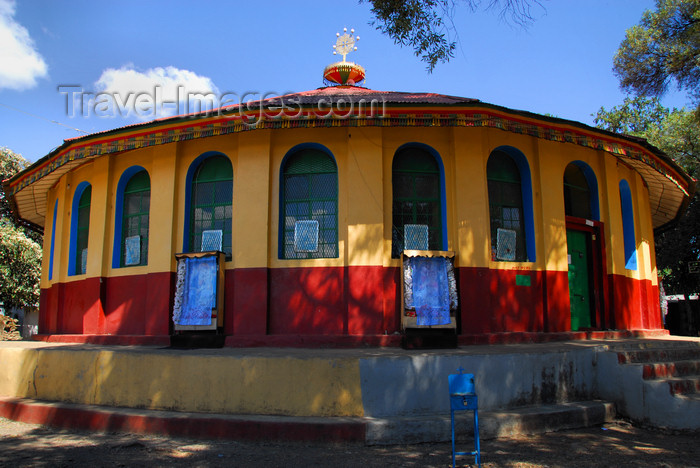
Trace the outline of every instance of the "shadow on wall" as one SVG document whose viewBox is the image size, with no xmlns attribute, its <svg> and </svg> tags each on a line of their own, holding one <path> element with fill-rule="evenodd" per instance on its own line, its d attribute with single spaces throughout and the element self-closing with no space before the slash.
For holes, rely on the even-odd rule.
<svg viewBox="0 0 700 468">
<path fill-rule="evenodd" d="M 392 358 L 367 358 L 359 360 L 362 379 L 362 397 L 366 416 L 373 417 L 402 416 L 416 416 L 438 413 L 449 414 L 448 375 L 457 373 L 458 367 L 474 374 L 480 410 L 491 410 L 541 404 L 549 404 L 587 400 L 595 395 L 594 353 L 586 350 L 577 350 L 565 353 L 507 354 L 431 355 L 426 353 Z"/>
<path fill-rule="evenodd" d="M 347 310 L 344 306 L 344 286 L 345 276 L 343 267 L 305 267 L 303 268 L 276 268 L 269 271 L 270 278 L 269 333 L 274 334 L 342 334 L 347 328 Z"/>
</svg>

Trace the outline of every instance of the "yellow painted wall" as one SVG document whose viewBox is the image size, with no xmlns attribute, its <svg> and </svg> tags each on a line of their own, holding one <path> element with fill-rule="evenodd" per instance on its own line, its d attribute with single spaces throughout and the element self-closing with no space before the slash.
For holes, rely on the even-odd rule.
<svg viewBox="0 0 700 468">
<path fill-rule="evenodd" d="M 347 161 L 347 184 L 350 189 L 341 194 L 348 211 L 348 235 L 347 264 L 352 266 L 381 265 L 384 260 L 384 213 L 387 208 L 384 199 L 384 189 L 385 171 L 383 161 L 383 133 L 381 129 L 369 127 L 359 127 L 348 130 Z"/>
<path fill-rule="evenodd" d="M 233 266 L 237 268 L 248 268 L 266 266 L 271 251 L 270 220 L 271 203 L 274 203 L 270 193 L 269 181 L 275 171 L 271 168 L 269 155 L 272 135 L 270 131 L 242 133 L 238 138 L 237 164 L 234 168 L 233 223 L 232 239 L 233 247 Z"/>
<path fill-rule="evenodd" d="M 190 350 L 179 353 L 144 350 L 71 349 L 70 345 L 49 348 L 3 345 L 0 349 L 0 361 L 6 364 L 0 374 L 0 396 L 89 404 L 168 410 L 221 413 L 305 416 L 363 416 L 359 358 L 271 357 L 259 357 L 238 353 L 211 354 Z"/>
<path fill-rule="evenodd" d="M 182 166 L 177 156 L 177 144 L 170 144 L 152 147 L 152 159 L 149 174 L 151 181 L 150 217 L 149 222 L 149 258 L 148 271 L 154 272 L 163 271 L 170 271 L 174 262 L 173 254 L 180 251 L 180 247 L 176 243 L 178 235 L 173 226 L 177 226 L 178 210 L 174 210 L 178 194 L 178 180 L 172 175 L 179 172 Z M 116 272 L 112 270 L 112 275 Z"/>
<path fill-rule="evenodd" d="M 456 262 L 458 266 L 470 266 L 488 268 L 490 260 L 490 230 L 488 206 L 483 203 L 476 203 L 475 200 L 487 200 L 488 194 L 486 175 L 486 159 L 483 154 L 489 154 L 490 150 L 484 132 L 476 128 L 454 128 L 451 151 L 455 159 L 454 189 L 455 218 L 456 234 L 455 238 Z"/>
</svg>

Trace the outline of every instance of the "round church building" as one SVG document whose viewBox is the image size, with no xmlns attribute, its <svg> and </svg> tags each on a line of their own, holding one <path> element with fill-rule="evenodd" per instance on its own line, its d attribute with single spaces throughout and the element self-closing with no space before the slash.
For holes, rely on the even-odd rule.
<svg viewBox="0 0 700 468">
<path fill-rule="evenodd" d="M 582 336 L 600 331 L 663 333 L 653 233 L 671 226 L 683 213 L 696 183 L 664 154 L 641 138 L 611 133 L 576 122 L 511 109 L 466 98 L 429 93 L 379 91 L 360 87 L 365 70 L 344 60 L 325 69 L 326 87 L 183 116 L 161 119 L 71 139 L 3 184 L 16 216 L 44 233 L 39 339 L 123 343 L 158 343 L 192 333 L 217 335 L 229 346 L 396 344 L 407 335 L 433 334 L 458 343 L 491 342 L 501 336 Z"/>
</svg>

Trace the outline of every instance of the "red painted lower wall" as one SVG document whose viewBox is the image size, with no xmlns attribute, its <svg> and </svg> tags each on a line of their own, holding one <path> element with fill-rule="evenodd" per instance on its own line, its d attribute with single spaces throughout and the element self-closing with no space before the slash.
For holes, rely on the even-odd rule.
<svg viewBox="0 0 700 468">
<path fill-rule="evenodd" d="M 652 285 L 650 280 L 636 280 L 620 275 L 609 275 L 610 286 L 610 296 L 608 301 L 611 306 L 616 329 L 663 329 L 663 321 L 661 315 L 658 286 Z"/>
<path fill-rule="evenodd" d="M 101 333 L 120 335 L 169 335 L 170 312 L 172 307 L 174 284 L 174 275 L 167 273 L 153 273 L 153 274 L 107 278 L 103 278 L 105 293 L 105 327 Z"/>
<path fill-rule="evenodd" d="M 39 327 L 40 333 L 77 334 L 152 335 L 169 335 L 170 313 L 172 306 L 174 275 L 170 273 L 155 273 L 151 274 L 108 278 L 93 278 L 67 283 L 54 284 L 51 288 L 41 290 Z"/>
<path fill-rule="evenodd" d="M 568 272 L 562 271 L 546 271 L 544 274 L 544 289 L 543 293 L 545 300 L 543 307 L 545 315 L 544 319 L 545 331 L 550 332 L 558 332 L 569 331 L 571 328 L 571 320 L 568 277 Z"/>
<path fill-rule="evenodd" d="M 543 274 L 537 271 L 501 270 L 492 270 L 485 268 L 459 268 L 459 293 L 461 316 L 461 332 L 465 334 L 473 334 L 528 331 L 545 332 Z M 522 285 L 517 285 L 516 276 L 523 278 Z"/>
<path fill-rule="evenodd" d="M 100 278 L 91 278 L 80 281 L 76 281 L 68 283 L 56 284 L 51 289 L 42 289 L 40 301 L 40 314 L 39 325 L 41 333 L 86 334 L 101 333 L 105 322 L 104 317 L 102 291 L 103 293 L 102 282 Z"/>
<path fill-rule="evenodd" d="M 347 267 L 347 289 L 348 325 L 348 335 L 369 335 L 388 334 L 398 329 L 400 324 L 398 308 L 396 301 L 397 293 L 400 284 L 399 269 L 370 266 Z"/>
<path fill-rule="evenodd" d="M 269 295 L 270 301 L 268 330 L 270 334 L 347 334 L 347 312 L 345 292 L 345 268 L 283 268 L 269 270 Z"/>
<path fill-rule="evenodd" d="M 358 267 L 281 268 L 277 269 L 260 268 L 227 270 L 225 276 L 224 334 L 234 336 L 297 335 L 325 336 L 342 335 L 389 335 L 400 330 L 399 299 L 399 267 L 362 266 Z M 174 273 L 167 272 L 109 278 L 93 278 L 67 283 L 59 283 L 41 291 L 39 328 L 43 334 L 169 335 L 171 331 L 171 315 L 174 292 Z M 570 330 L 570 320 L 567 272 L 550 271 L 492 270 L 485 268 L 458 268 L 458 277 L 460 308 L 458 332 L 465 335 L 517 332 L 562 332 Z M 599 322 L 605 327 L 623 330 L 662 329 L 657 287 L 649 281 L 640 281 L 617 275 L 610 275 L 606 284 L 607 295 Z"/>
<path fill-rule="evenodd" d="M 253 268 L 246 269 L 226 270 L 225 275 L 225 295 L 224 299 L 225 315 L 225 322 L 224 329 L 226 334 L 247 335 L 267 335 L 268 307 L 268 268 Z"/>
</svg>

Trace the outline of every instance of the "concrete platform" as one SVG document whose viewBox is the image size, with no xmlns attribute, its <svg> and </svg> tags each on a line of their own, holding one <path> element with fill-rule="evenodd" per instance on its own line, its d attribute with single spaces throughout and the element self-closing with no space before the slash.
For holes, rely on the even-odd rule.
<svg viewBox="0 0 700 468">
<path fill-rule="evenodd" d="M 479 396 L 482 438 L 531 433 L 600 424 L 613 418 L 621 403 L 604 395 L 607 382 L 618 377 L 610 366 L 602 375 L 599 360 L 623 350 L 657 347 L 699 347 L 700 340 L 679 340 L 672 336 L 649 339 L 593 340 L 511 345 L 465 346 L 450 350 L 404 350 L 399 348 L 331 349 L 275 348 L 171 349 L 164 347 L 108 346 L 35 342 L 0 342 L 0 360 L 5 368 L 0 377 L 0 416 L 30 422 L 108 431 L 151 432 L 212 438 L 353 441 L 375 444 L 449 441 L 450 433 L 447 376 L 461 367 L 476 375 L 476 391 Z M 466 424 L 459 433 L 469 433 Z"/>
<path fill-rule="evenodd" d="M 405 444 L 449 441 L 451 436 L 450 415 L 429 415 L 421 417 L 378 418 L 348 417 L 309 417 L 207 414 L 108 407 L 50 402 L 27 399 L 0 398 L 0 417 L 28 423 L 49 425 L 55 427 L 107 432 L 145 433 L 209 439 L 347 442 L 360 442 L 372 445 Z M 534 434 L 597 425 L 612 421 L 616 415 L 614 404 L 600 401 L 592 401 L 555 405 L 543 405 L 504 411 L 492 411 L 480 412 L 480 436 L 483 440 L 522 434 Z M 457 415 L 457 432 L 461 440 L 473 436 L 471 414 Z"/>
</svg>

